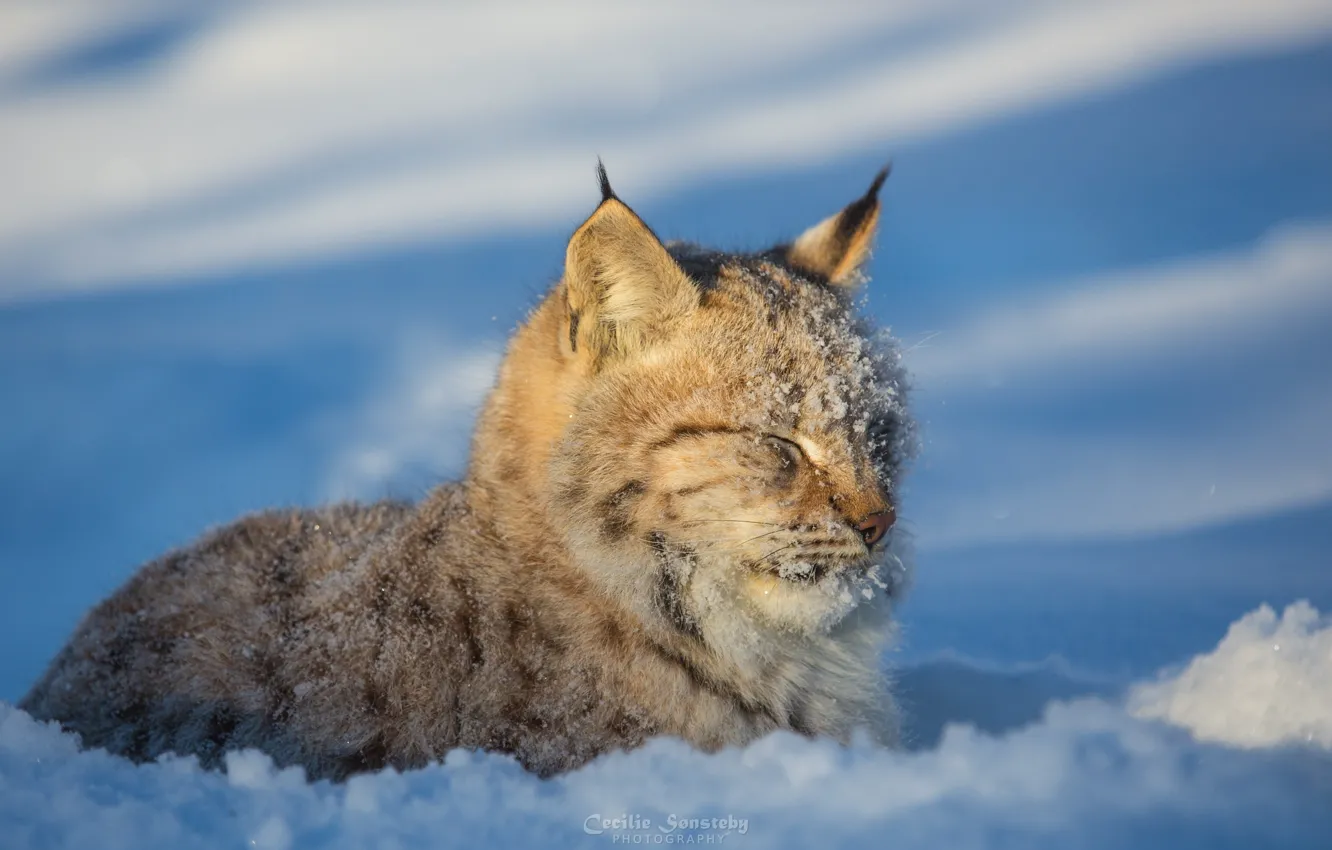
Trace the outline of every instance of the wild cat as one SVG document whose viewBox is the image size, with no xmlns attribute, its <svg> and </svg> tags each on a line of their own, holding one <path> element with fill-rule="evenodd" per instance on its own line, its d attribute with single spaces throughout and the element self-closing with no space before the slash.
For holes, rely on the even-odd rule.
<svg viewBox="0 0 1332 850">
<path fill-rule="evenodd" d="M 846 741 L 859 726 L 892 742 L 896 715 L 879 667 L 893 599 L 905 577 L 893 530 L 900 477 L 912 443 L 897 349 L 857 313 L 854 300 L 879 216 L 880 173 L 865 195 L 787 244 L 749 255 L 662 242 L 615 193 L 599 167 L 602 201 L 568 242 L 564 274 L 514 334 L 475 431 L 465 480 L 441 485 L 417 505 L 389 501 L 249 515 L 147 565 L 86 617 L 20 707 L 80 734 L 83 743 L 143 761 L 172 750 L 216 766 L 225 750 L 254 747 L 317 778 L 339 779 L 363 770 L 419 767 L 458 747 L 508 753 L 542 777 L 572 769 L 609 750 L 636 748 L 652 736 L 677 736 L 709 752 L 781 729 Z"/>
</svg>

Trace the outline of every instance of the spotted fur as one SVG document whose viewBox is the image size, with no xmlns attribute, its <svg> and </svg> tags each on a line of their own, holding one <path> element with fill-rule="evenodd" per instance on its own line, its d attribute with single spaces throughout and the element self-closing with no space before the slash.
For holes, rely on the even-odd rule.
<svg viewBox="0 0 1332 850">
<path fill-rule="evenodd" d="M 866 545 L 864 518 L 893 509 L 911 440 L 896 349 L 855 313 L 851 295 L 878 214 L 877 189 L 791 243 L 760 254 L 726 254 L 683 244 L 663 245 L 610 188 L 602 170 L 602 204 L 570 239 L 564 275 L 514 337 L 477 426 L 465 480 L 440 486 L 418 505 L 389 502 L 267 512 L 242 519 L 147 565 L 85 618 L 21 706 L 80 734 L 84 743 L 145 761 L 172 750 L 217 765 L 224 750 L 254 746 L 317 777 L 341 778 L 365 770 L 418 767 L 459 746 L 508 753 L 541 776 L 554 774 L 658 735 L 678 736 L 707 751 L 743 743 L 778 728 L 845 740 L 860 726 L 891 742 L 896 726 L 877 657 L 889 630 L 889 607 L 904 578 L 897 533 Z"/>
</svg>

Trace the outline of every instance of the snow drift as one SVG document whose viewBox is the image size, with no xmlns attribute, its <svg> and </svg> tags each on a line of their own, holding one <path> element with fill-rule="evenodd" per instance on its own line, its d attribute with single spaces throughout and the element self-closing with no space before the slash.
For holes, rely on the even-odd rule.
<svg viewBox="0 0 1332 850">
<path fill-rule="evenodd" d="M 75 738 L 0 703 L 0 834 L 4 847 L 225 848 L 484 846 L 518 847 L 701 844 L 759 847 L 851 846 L 1107 846 L 1148 841 L 1202 847 L 1316 844 L 1332 825 L 1332 625 L 1304 602 L 1280 616 L 1265 607 L 1238 620 L 1214 652 L 1196 659 L 1181 672 L 1131 689 L 1127 709 L 1101 698 L 1050 704 L 1040 721 L 997 738 L 951 724 L 936 749 L 912 753 L 884 751 L 862 742 L 848 748 L 776 734 L 746 749 L 705 756 L 672 739 L 602 758 L 580 771 L 547 782 L 535 779 L 506 757 L 455 751 L 440 765 L 404 774 L 391 771 L 357 777 L 343 785 L 306 782 L 300 769 L 276 770 L 268 758 L 254 751 L 228 754 L 227 773 L 201 771 L 193 759 L 169 758 L 140 767 L 101 751 L 79 752 Z"/>
<path fill-rule="evenodd" d="M 1134 687 L 1129 698 L 1130 711 L 1140 718 L 1158 718 L 1187 727 L 1199 738 L 1255 748 L 1299 741 L 1332 749 L 1332 625 L 1322 621 L 1317 611 L 1305 601 L 1290 606 L 1280 618 L 1266 605 L 1237 621 L 1214 652 L 1194 659 L 1180 674 Z"/>
</svg>

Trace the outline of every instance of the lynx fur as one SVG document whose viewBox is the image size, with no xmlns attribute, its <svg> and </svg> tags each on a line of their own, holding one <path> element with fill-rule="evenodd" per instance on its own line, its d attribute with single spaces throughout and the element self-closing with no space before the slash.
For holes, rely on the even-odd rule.
<svg viewBox="0 0 1332 850">
<path fill-rule="evenodd" d="M 421 766 L 458 747 L 508 753 L 543 777 L 575 768 L 608 751 L 637 747 L 652 736 L 675 736 L 709 752 L 781 729 L 844 740 L 860 727 L 891 743 L 897 725 L 878 657 L 891 632 L 889 610 L 906 577 L 893 520 L 901 473 L 912 443 L 897 349 L 857 313 L 854 301 L 877 221 L 882 173 L 866 195 L 789 243 L 751 255 L 663 243 L 612 191 L 602 169 L 602 203 L 569 239 L 564 274 L 515 334 L 476 427 L 466 477 L 440 486 L 419 503 L 348 504 L 253 514 L 149 563 L 86 617 L 20 706 L 80 734 L 83 743 L 142 761 L 171 751 L 217 766 L 225 750 L 254 747 L 317 778 L 341 779 L 360 771 Z"/>
</svg>

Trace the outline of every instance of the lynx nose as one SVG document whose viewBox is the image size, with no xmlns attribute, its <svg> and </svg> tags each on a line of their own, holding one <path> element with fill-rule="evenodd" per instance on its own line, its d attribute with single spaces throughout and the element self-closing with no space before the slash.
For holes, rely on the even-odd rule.
<svg viewBox="0 0 1332 850">
<path fill-rule="evenodd" d="M 887 510 L 869 515 L 857 525 L 857 529 L 861 534 L 867 546 L 871 547 L 881 540 L 895 522 L 895 510 L 891 506 Z"/>
</svg>

